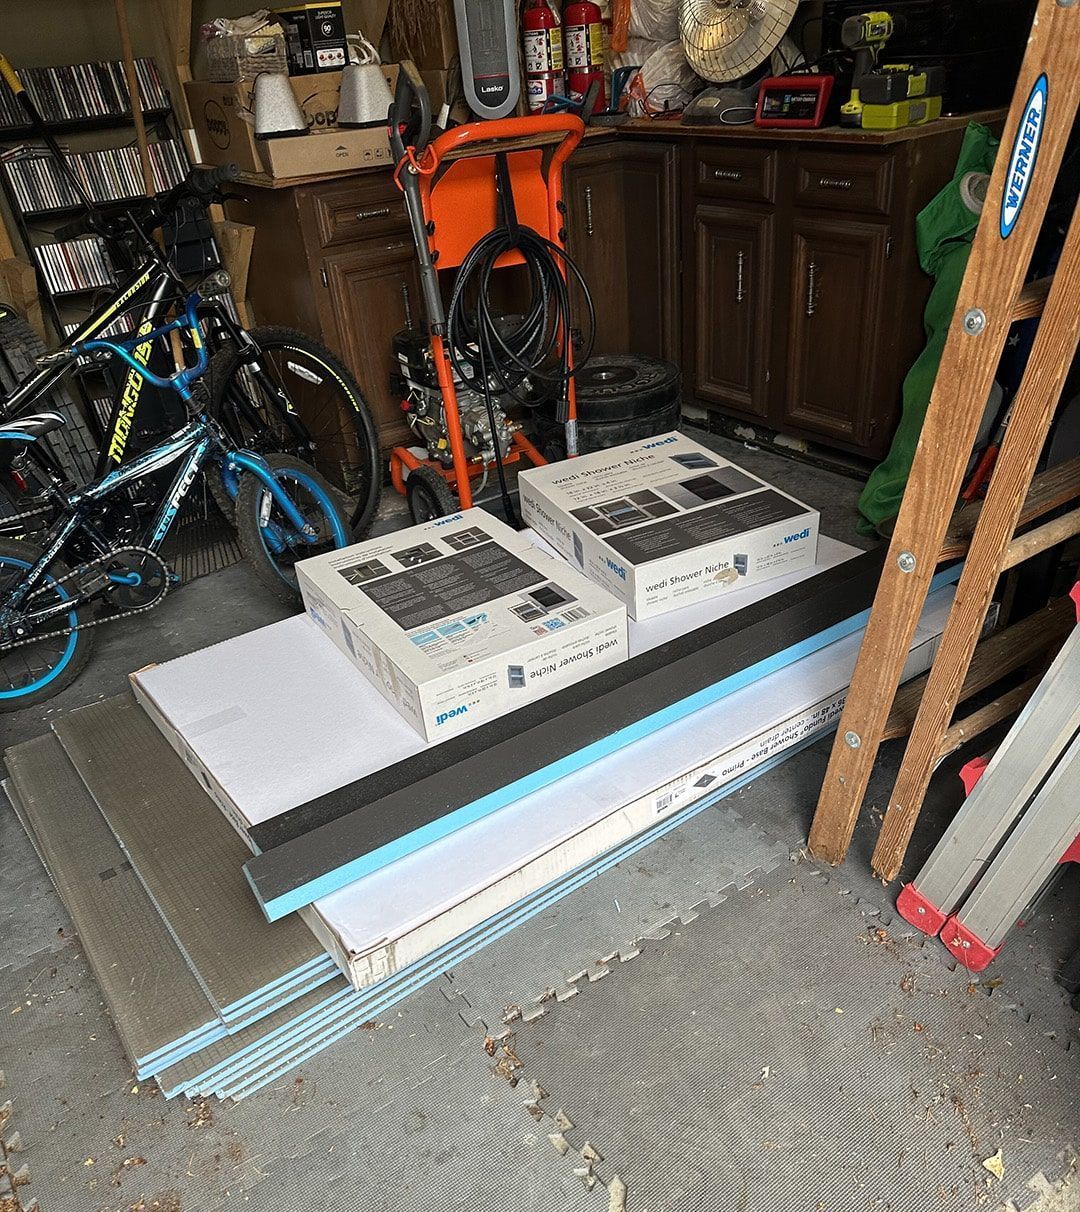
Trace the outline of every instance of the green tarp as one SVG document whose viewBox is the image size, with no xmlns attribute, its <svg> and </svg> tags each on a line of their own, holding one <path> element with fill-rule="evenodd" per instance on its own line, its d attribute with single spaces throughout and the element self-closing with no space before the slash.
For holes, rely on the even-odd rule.
<svg viewBox="0 0 1080 1212">
<path fill-rule="evenodd" d="M 964 202 L 959 182 L 970 172 L 991 173 L 998 141 L 985 126 L 972 122 L 967 129 L 952 179 L 918 215 L 916 221 L 917 247 L 921 268 L 936 280 L 923 313 L 927 344 L 904 380 L 902 415 L 887 457 L 874 469 L 859 500 L 859 532 L 868 535 L 880 532 L 897 515 L 937 372 L 979 216 Z"/>
</svg>

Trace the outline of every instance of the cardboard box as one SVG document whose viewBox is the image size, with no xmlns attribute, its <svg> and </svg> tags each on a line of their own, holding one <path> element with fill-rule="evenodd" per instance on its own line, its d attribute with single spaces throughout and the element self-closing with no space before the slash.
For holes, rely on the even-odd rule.
<svg viewBox="0 0 1080 1212">
<path fill-rule="evenodd" d="M 627 659 L 626 611 L 621 604 L 574 569 L 481 509 L 473 509 L 303 561 L 296 567 L 307 614 L 425 739 L 432 741 L 461 733 Z"/>
<path fill-rule="evenodd" d="M 264 173 L 280 178 L 322 174 L 393 162 L 384 127 L 346 131 L 337 129 L 337 116 L 341 76 L 338 72 L 290 78 L 290 85 L 308 121 L 311 135 L 257 141 L 254 134 L 254 81 L 223 83 L 193 81 L 184 85 L 202 162 L 208 164 L 237 163 L 243 172 Z M 396 84 L 397 64 L 383 65 L 382 70 L 392 92 Z M 311 137 L 330 133 L 334 141 Z"/>
<path fill-rule="evenodd" d="M 284 31 L 289 75 L 300 76 L 313 73 L 341 71 L 349 61 L 344 17 L 340 0 L 324 0 L 324 3 L 301 3 L 274 8 L 274 15 Z"/>
<path fill-rule="evenodd" d="M 523 519 L 586 575 L 621 599 L 634 619 L 640 620 L 729 591 L 735 587 L 815 564 L 819 522 L 819 513 L 681 434 L 673 433 L 522 472 L 518 478 Z"/>
</svg>

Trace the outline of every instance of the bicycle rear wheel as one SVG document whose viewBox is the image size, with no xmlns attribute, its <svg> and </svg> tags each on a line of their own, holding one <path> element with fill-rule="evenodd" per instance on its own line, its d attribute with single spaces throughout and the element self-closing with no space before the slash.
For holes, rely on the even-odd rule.
<svg viewBox="0 0 1080 1212">
<path fill-rule="evenodd" d="M 249 357 L 232 347 L 216 356 L 211 366 L 211 410 L 236 444 L 264 454 L 275 452 L 294 455 L 312 464 L 327 482 L 350 498 L 352 532 L 357 539 L 365 536 L 375 516 L 382 485 L 382 462 L 374 422 L 358 384 L 341 362 L 318 342 L 296 330 L 282 327 L 257 327 L 248 333 L 263 354 L 257 363 L 269 384 L 251 366 Z M 287 416 L 281 399 L 287 400 L 292 417 Z"/>
</svg>

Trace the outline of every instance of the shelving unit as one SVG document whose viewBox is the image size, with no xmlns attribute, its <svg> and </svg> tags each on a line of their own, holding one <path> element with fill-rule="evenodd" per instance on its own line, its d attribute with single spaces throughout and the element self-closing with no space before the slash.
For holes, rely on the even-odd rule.
<svg viewBox="0 0 1080 1212">
<path fill-rule="evenodd" d="M 33 132 L 7 84 L 0 84 L 0 181 L 15 221 L 14 225 L 37 274 L 40 296 L 48 320 L 58 336 L 69 335 L 91 314 L 95 306 L 135 265 L 125 243 L 68 231 L 84 210 L 77 193 L 47 149 L 33 139 Z M 112 145 L 64 147 L 68 162 L 94 201 L 106 210 L 119 209 L 144 195 L 143 170 L 135 141 L 116 142 L 116 132 L 133 132 L 134 120 L 122 61 L 22 69 L 20 77 L 54 137 L 113 133 Z M 164 194 L 186 176 L 190 166 L 187 151 L 173 120 L 171 100 L 152 59 L 138 59 L 136 65 L 156 191 Z M 119 371 L 88 363 L 76 369 L 74 380 L 95 444 L 100 444 L 118 382 Z M 203 212 L 184 217 L 199 228 L 192 240 L 188 229 L 166 231 L 166 240 L 178 240 L 182 268 L 196 276 L 221 264 L 221 256 Z M 143 403 L 140 428 L 159 429 L 174 423 L 175 400 L 150 388 Z M 134 315 L 118 318 L 106 335 L 121 335 L 135 331 Z M 85 474 L 92 472 L 94 456 L 83 454 L 76 461 Z"/>
</svg>

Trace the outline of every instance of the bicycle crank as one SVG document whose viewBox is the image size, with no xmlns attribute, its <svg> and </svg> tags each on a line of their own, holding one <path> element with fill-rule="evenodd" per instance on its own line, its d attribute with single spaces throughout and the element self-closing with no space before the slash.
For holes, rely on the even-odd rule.
<svg viewBox="0 0 1080 1212">
<path fill-rule="evenodd" d="M 34 644 L 46 639 L 60 638 L 127 617 L 143 613 L 159 605 L 171 587 L 173 575 L 164 561 L 152 550 L 132 546 L 115 549 L 97 560 L 84 563 L 52 583 L 52 587 L 74 584 L 78 591 L 77 596 L 64 605 L 66 611 L 91 598 L 98 597 L 107 602 L 120 604 L 120 608 L 98 618 L 79 623 L 75 627 L 56 628 L 46 631 L 35 631 L 18 618 L 1 620 L 8 637 L 0 641 L 0 652 Z M 31 604 L 51 588 L 43 587 L 30 597 Z"/>
</svg>

